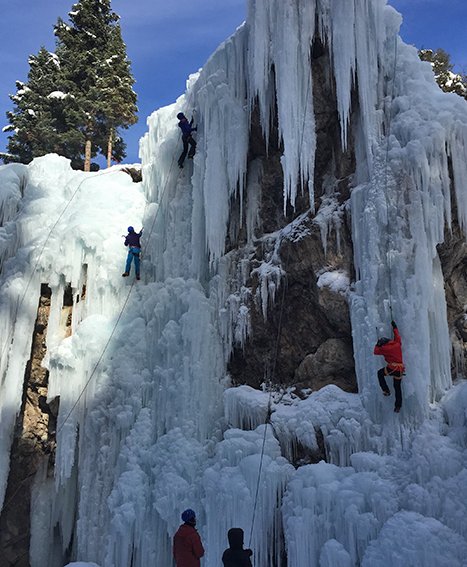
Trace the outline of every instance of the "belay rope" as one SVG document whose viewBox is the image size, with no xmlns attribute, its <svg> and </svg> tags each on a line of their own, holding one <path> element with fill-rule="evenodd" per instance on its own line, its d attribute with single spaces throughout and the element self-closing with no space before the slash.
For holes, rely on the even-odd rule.
<svg viewBox="0 0 467 567">
<path fill-rule="evenodd" d="M 97 177 L 101 177 L 112 173 L 116 173 L 116 170 L 99 172 L 98 174 L 91 177 L 87 177 L 82 180 L 74 191 L 49 231 L 41 247 L 40 251 L 27 282 L 26 287 L 19 301 L 16 305 L 14 319 L 16 323 L 19 310 L 23 303 L 33 278 L 36 272 L 46 246 L 53 232 L 83 184 L 88 181 Z M 3 359 L 7 346 L 12 344 L 13 336 L 13 331 L 10 331 L 8 337 L 3 346 L 0 359 Z"/>
<path fill-rule="evenodd" d="M 251 547 L 253 533 L 259 494 L 260 484 L 263 465 L 268 425 L 273 426 L 270 419 L 272 414 L 272 384 L 271 384 L 269 393 L 266 418 L 264 424 L 264 431 L 261 450 L 259 467 L 255 493 L 251 525 L 249 537 L 248 547 Z M 287 287 L 287 271 L 290 255 L 290 250 L 291 246 L 289 243 L 285 264 L 285 279 L 282 290 L 279 317 L 278 329 L 276 339 L 271 377 L 272 381 L 275 376 L 277 363 L 280 349 L 280 341 L 282 333 L 283 321 L 283 314 L 285 302 L 285 294 Z M 303 145 L 306 122 L 306 117 L 311 87 L 311 82 L 312 78 L 311 71 L 311 61 L 309 61 L 310 71 L 310 77 L 307 86 L 307 91 L 305 99 L 305 106 L 304 110 L 299 152 L 299 156 L 301 156 Z"/>
<path fill-rule="evenodd" d="M 267 429 L 268 423 L 274 429 L 270 419 L 272 414 L 272 385 L 271 383 L 269 393 L 266 418 L 264 424 L 265 425 L 264 429 L 261 452 L 260 462 L 255 493 L 251 527 L 250 530 L 248 547 L 250 547 L 252 539 L 254 525 L 256 514 L 260 483 L 264 457 L 265 447 L 267 435 Z M 282 325 L 285 300 L 285 293 L 288 284 L 287 279 L 287 271 L 290 254 L 290 246 L 289 244 L 285 265 L 285 280 L 283 283 L 281 299 L 279 321 L 276 339 L 271 378 L 272 380 L 275 376 L 276 369 L 280 348 L 280 341 L 282 334 Z M 284 394 L 280 397 L 282 398 Z"/>
<path fill-rule="evenodd" d="M 33 278 L 37 270 L 41 258 L 47 244 L 53 232 L 83 184 L 88 181 L 106 175 L 115 173 L 123 170 L 111 170 L 101 172 L 91 177 L 86 177 L 79 183 L 49 231 L 41 247 L 39 254 L 28 279 L 26 287 L 20 299 L 17 303 L 15 311 L 15 323 L 17 318 L 19 310 L 23 303 Z M 37 473 L 28 474 L 19 484 L 14 492 L 4 504 L 2 510 L 6 510 L 14 499 L 24 483 Z M 2 351 L 1 356 L 2 360 L 7 347 L 12 345 L 14 331 L 11 330 L 5 342 Z M 8 366 L 6 366 L 5 371 L 7 371 Z"/>
<path fill-rule="evenodd" d="M 92 379 L 108 348 L 127 305 L 132 291 L 135 285 L 135 281 L 133 280 L 121 309 L 107 341 L 88 379 L 78 397 L 59 428 L 57 428 L 56 436 L 60 432 L 76 407 L 86 390 Z M 141 256 L 143 256 L 146 251 L 160 211 L 161 211 L 163 199 L 165 195 L 171 175 L 175 161 L 176 153 L 173 153 L 170 167 L 160 196 L 159 205 L 154 217 L 153 221 L 150 226 L 149 235 L 144 246 L 142 247 Z M 182 170 L 180 168 L 175 179 L 175 184 L 177 181 L 181 174 Z M 192 90 L 188 102 L 190 102 L 193 92 Z M 182 138 L 180 134 L 179 139 Z M 147 203 L 145 209 L 146 211 Z"/>
<path fill-rule="evenodd" d="M 394 38 L 394 59 L 391 94 L 389 108 L 385 113 L 387 116 L 387 130 L 386 134 L 387 138 L 385 161 L 385 190 L 384 188 L 387 221 L 386 238 L 386 254 L 388 266 L 389 302 L 390 313 L 391 319 L 393 319 L 392 310 L 392 257 L 390 247 L 390 237 L 389 232 L 390 226 L 390 201 L 388 191 L 388 178 L 389 156 L 390 142 L 392 121 L 391 108 L 395 95 L 395 85 L 397 62 L 397 50 L 398 46 L 397 41 L 397 33 Z M 384 105 L 387 110 L 386 100 Z"/>
<path fill-rule="evenodd" d="M 112 339 L 126 307 L 135 284 L 134 280 L 130 287 L 122 307 L 117 318 L 110 335 L 87 381 L 81 391 L 78 397 L 55 434 L 56 438 L 70 417 L 85 392 L 97 370 Z M 32 271 L 25 290 L 16 308 L 16 315 L 23 302 L 46 245 L 53 231 L 68 208 L 84 182 L 108 174 L 115 173 L 115 170 L 110 170 L 96 175 L 91 178 L 87 177 L 81 181 L 57 219 L 51 228 L 42 246 L 38 257 Z M 142 253 L 146 251 L 148 245 L 158 216 L 171 174 L 175 160 L 176 153 L 174 153 L 164 186 L 160 196 L 160 204 L 155 215 L 149 231 L 149 236 L 145 245 L 142 249 Z M 37 473 L 32 473 L 24 478 L 19 484 L 15 491 L 3 506 L 2 510 L 6 510 L 14 499 L 24 483 Z M 13 337 L 13 333 L 10 333 L 2 351 L 2 359 L 7 345 L 11 344 Z M 181 173 L 181 169 L 177 174 L 175 181 L 176 183 Z"/>
<path fill-rule="evenodd" d="M 57 437 L 84 394 L 103 358 L 110 344 L 130 298 L 132 292 L 135 285 L 135 280 L 133 280 L 129 288 L 127 295 L 118 315 L 108 339 L 97 361 L 94 366 L 92 371 L 89 377 L 75 402 L 71 408 L 60 426 L 57 430 L 56 434 Z M 141 253 L 143 255 L 147 249 L 157 219 L 168 184 L 175 160 L 175 154 L 173 154 L 172 162 L 167 175 L 166 181 L 160 196 L 160 204 L 154 216 L 153 222 L 150 227 L 149 234 L 146 243 L 142 248 Z M 174 182 L 178 181 L 181 171 L 179 171 Z"/>
</svg>

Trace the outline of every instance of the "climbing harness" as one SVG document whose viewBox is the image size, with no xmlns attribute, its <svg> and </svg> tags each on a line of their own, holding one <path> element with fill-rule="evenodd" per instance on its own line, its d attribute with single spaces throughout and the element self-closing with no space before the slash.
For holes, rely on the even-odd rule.
<svg viewBox="0 0 467 567">
<path fill-rule="evenodd" d="M 385 375 L 388 375 L 393 376 L 393 372 L 395 372 L 399 373 L 402 378 L 403 372 L 405 367 L 403 363 L 399 363 L 391 362 L 392 363 L 387 363 L 387 364 L 384 370 L 385 370 Z"/>
</svg>

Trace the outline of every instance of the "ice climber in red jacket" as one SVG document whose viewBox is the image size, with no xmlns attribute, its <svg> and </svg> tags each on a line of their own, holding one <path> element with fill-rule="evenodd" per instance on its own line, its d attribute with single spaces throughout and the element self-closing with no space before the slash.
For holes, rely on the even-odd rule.
<svg viewBox="0 0 467 567">
<path fill-rule="evenodd" d="M 187 509 L 182 514 L 183 523 L 176 532 L 173 539 L 173 553 L 177 567 L 200 567 L 200 558 L 204 556 L 204 549 L 199 535 L 196 529 L 196 516 L 193 510 Z"/>
<path fill-rule="evenodd" d="M 401 339 L 396 323 L 391 321 L 394 335 L 394 339 L 383 338 L 379 339 L 374 349 L 374 355 L 383 355 L 387 365 L 378 371 L 378 378 L 380 386 L 385 396 L 390 396 L 390 391 L 384 376 L 392 376 L 395 393 L 395 404 L 394 411 L 398 413 L 402 405 L 402 398 L 401 383 L 405 368 L 403 362 L 402 356 Z"/>
</svg>

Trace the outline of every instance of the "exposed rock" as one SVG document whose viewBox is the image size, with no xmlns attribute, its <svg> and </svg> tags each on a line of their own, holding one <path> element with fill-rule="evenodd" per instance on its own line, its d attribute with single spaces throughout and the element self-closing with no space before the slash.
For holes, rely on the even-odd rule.
<svg viewBox="0 0 467 567">
<path fill-rule="evenodd" d="M 253 254 L 250 247 L 243 251 L 244 257 L 249 257 L 251 267 L 248 285 L 253 299 L 250 304 L 251 334 L 243 348 L 235 347 L 228 367 L 234 383 L 256 387 L 268 380 L 283 386 L 293 384 L 298 367 L 307 355 L 317 352 L 321 345 L 331 339 L 340 339 L 346 344 L 345 353 L 350 355 L 343 364 L 348 380 L 345 384 L 347 390 L 356 391 L 353 364 L 349 309 L 344 295 L 316 285 L 319 275 L 324 272 L 338 270 L 345 272 L 350 280 L 353 276 L 353 258 L 351 236 L 345 213 L 345 203 L 349 196 L 349 185 L 354 169 L 354 159 L 352 147 L 345 151 L 340 148 L 340 131 L 334 85 L 329 73 L 329 57 L 322 45 L 316 45 L 313 54 L 313 92 L 316 121 L 317 147 L 314 177 L 316 215 L 309 207 L 308 195 L 300 193 L 293 211 L 289 205 L 285 216 L 283 208 L 283 175 L 280 160 L 282 151 L 277 139 L 277 124 L 273 124 L 269 147 L 265 145 L 257 111 L 253 112 L 250 136 L 249 164 L 260 161 L 262 169 L 257 235 L 262 238 L 254 243 Z M 261 284 L 257 269 L 274 255 L 272 250 L 276 246 L 276 260 L 284 275 L 265 320 L 259 299 Z M 241 231 L 230 229 L 227 249 L 235 251 L 241 261 L 245 235 Z M 334 369 L 329 366 L 329 374 L 322 372 L 320 387 L 327 383 L 341 383 Z M 235 227 L 243 225 L 236 216 L 241 207 L 234 207 L 230 225 Z M 331 183 L 333 194 L 338 187 L 339 197 L 334 203 L 326 196 Z M 289 224 L 291 228 L 283 238 L 276 232 Z M 311 387 L 314 379 L 304 377 L 302 387 Z"/>
<path fill-rule="evenodd" d="M 331 338 L 322 343 L 314 354 L 310 354 L 306 356 L 296 372 L 297 387 L 301 387 L 302 383 L 307 385 L 315 391 L 328 384 L 330 380 L 345 391 L 356 392 L 356 381 L 352 345 L 345 339 L 337 339 Z"/>
<path fill-rule="evenodd" d="M 345 336 L 350 337 L 351 333 L 350 317 L 348 304 L 346 296 L 340 293 L 336 293 L 325 287 L 319 288 L 318 295 L 318 302 L 323 311 L 325 311 L 330 324 L 335 328 L 340 330 Z"/>
<path fill-rule="evenodd" d="M 35 475 L 43 462 L 48 460 L 50 455 L 54 450 L 55 419 L 46 402 L 48 385 L 48 371 L 41 365 L 46 351 L 46 333 L 50 307 L 51 289 L 44 284 L 41 290 L 41 295 L 31 350 L 31 356 L 25 371 L 22 408 L 18 418 L 11 453 L 11 462 L 4 505 L 0 518 L 0 566 L 29 567 L 29 530 L 31 490 Z"/>
<path fill-rule="evenodd" d="M 445 230 L 445 242 L 437 247 L 441 263 L 444 279 L 448 324 L 454 351 L 454 355 L 452 359 L 452 374 L 464 374 L 467 366 L 467 245 L 465 236 L 459 227 L 457 220 L 453 220 L 452 231 Z M 457 215 L 454 195 L 452 195 L 453 215 L 455 219 Z"/>
<path fill-rule="evenodd" d="M 132 179 L 134 183 L 138 183 L 142 181 L 142 170 L 141 168 L 133 167 L 125 167 L 121 169 L 121 171 L 128 174 Z"/>
</svg>

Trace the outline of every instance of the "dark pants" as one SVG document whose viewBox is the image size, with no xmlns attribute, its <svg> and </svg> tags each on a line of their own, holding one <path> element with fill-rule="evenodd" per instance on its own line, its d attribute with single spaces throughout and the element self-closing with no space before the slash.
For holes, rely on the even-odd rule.
<svg viewBox="0 0 467 567">
<path fill-rule="evenodd" d="M 178 160 L 178 164 L 181 168 L 188 153 L 188 157 L 191 158 L 195 155 L 196 149 L 196 143 L 190 134 L 187 136 L 183 135 L 182 138 L 183 146 L 183 150 Z M 190 149 L 189 154 L 188 151 L 188 147 L 190 144 Z"/>
<path fill-rule="evenodd" d="M 392 370 L 388 368 L 381 368 L 378 372 L 378 378 L 381 389 L 385 392 L 389 392 L 390 391 L 385 379 L 385 375 L 393 376 L 393 382 L 395 394 L 395 408 L 401 408 L 402 404 L 401 377 L 401 372 L 399 371 Z"/>
</svg>

